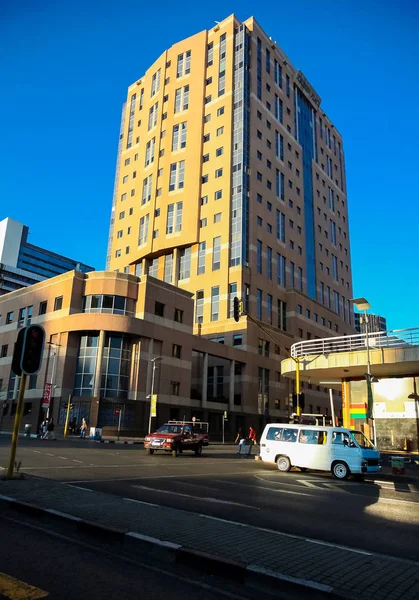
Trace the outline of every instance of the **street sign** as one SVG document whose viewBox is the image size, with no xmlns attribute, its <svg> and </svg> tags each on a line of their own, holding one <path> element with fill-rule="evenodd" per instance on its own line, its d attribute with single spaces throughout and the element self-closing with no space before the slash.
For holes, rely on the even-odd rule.
<svg viewBox="0 0 419 600">
<path fill-rule="evenodd" d="M 151 400 L 151 417 L 156 417 L 157 415 L 157 409 L 156 411 L 157 405 L 157 394 L 153 394 Z"/>
<path fill-rule="evenodd" d="M 49 408 L 50 404 L 52 389 L 52 383 L 45 383 L 42 401 L 42 408 Z"/>
<path fill-rule="evenodd" d="M 120 408 L 116 408 L 115 411 L 115 415 L 119 416 L 118 415 L 120 414 L 121 410 Z"/>
</svg>

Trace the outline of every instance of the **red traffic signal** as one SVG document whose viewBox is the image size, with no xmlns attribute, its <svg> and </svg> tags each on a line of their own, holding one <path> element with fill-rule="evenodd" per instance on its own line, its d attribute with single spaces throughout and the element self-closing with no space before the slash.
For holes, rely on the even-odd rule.
<svg viewBox="0 0 419 600">
<path fill-rule="evenodd" d="M 25 329 L 23 341 L 23 345 L 20 363 L 21 370 L 27 375 L 32 375 L 38 373 L 41 367 L 43 355 L 45 336 L 45 330 L 39 325 L 31 325 Z"/>
</svg>

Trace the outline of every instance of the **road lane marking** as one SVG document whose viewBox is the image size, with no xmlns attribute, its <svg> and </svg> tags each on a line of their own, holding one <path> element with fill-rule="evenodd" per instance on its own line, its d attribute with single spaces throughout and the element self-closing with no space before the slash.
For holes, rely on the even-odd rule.
<svg viewBox="0 0 419 600">
<path fill-rule="evenodd" d="M 71 487 L 82 490 L 92 492 L 93 490 L 89 488 L 85 488 L 80 486 L 64 483 L 67 485 L 70 487 Z"/>
<path fill-rule="evenodd" d="M 54 457 L 56 455 L 49 453 L 44 453 L 48 456 Z"/>
<path fill-rule="evenodd" d="M 72 459 L 72 462 L 74 462 L 78 463 L 83 464 L 83 461 L 78 460 L 76 459 Z"/>
<path fill-rule="evenodd" d="M 139 500 L 126 497 L 124 497 L 123 500 L 131 502 L 137 503 L 154 507 L 160 507 L 162 506 L 154 503 L 153 503 L 142 501 Z"/>
<path fill-rule="evenodd" d="M 10 576 L 0 572 L 0 594 L 1 594 L 10 600 L 37 600 L 45 597 L 49 595 L 49 593 Z"/>
<path fill-rule="evenodd" d="M 133 481 L 137 481 L 155 479 L 181 478 L 192 477 L 203 477 L 202 473 L 198 473 L 196 474 L 181 474 L 173 475 L 151 476 L 143 476 L 127 477 L 111 478 L 103 479 L 73 480 L 67 483 L 83 483 L 112 482 Z M 238 475 L 237 471 L 232 472 L 223 473 L 217 474 L 219 473 L 210 474 L 211 476 L 224 475 Z M 130 466 L 139 466 L 137 465 L 116 465 L 126 467 Z M 143 466 L 156 466 L 153 464 L 148 464 L 146 465 L 140 465 Z M 58 468 L 67 468 L 65 467 L 55 467 Z"/>
<path fill-rule="evenodd" d="M 32 451 L 35 453 L 41 454 L 40 453 L 42 452 L 35 450 Z"/>
<path fill-rule="evenodd" d="M 59 456 L 57 457 L 64 460 L 68 460 L 68 458 L 63 456 Z"/>
<path fill-rule="evenodd" d="M 177 496 L 189 498 L 195 500 L 204 501 L 212 503 L 218 503 L 231 505 L 249 508 L 256 510 L 260 510 L 260 508 L 253 506 L 235 502 L 233 501 L 220 500 L 216 498 L 206 497 L 199 497 L 177 492 L 174 492 L 170 490 L 164 490 L 143 486 L 134 485 L 133 488 L 149 491 L 166 494 L 173 496 Z"/>
<path fill-rule="evenodd" d="M 235 482 L 226 481 L 214 479 L 211 479 L 211 481 L 237 486 L 244 487 L 249 487 L 258 490 L 264 490 L 269 491 L 273 493 L 282 493 L 292 495 L 307 496 L 311 497 L 311 494 L 303 492 L 298 492 L 289 490 L 275 489 L 270 488 L 263 486 L 254 485 Z"/>
</svg>

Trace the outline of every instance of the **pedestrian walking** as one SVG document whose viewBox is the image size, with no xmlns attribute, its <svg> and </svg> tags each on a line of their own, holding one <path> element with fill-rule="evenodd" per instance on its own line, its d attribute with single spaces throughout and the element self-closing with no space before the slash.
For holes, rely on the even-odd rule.
<svg viewBox="0 0 419 600">
<path fill-rule="evenodd" d="M 249 457 L 251 454 L 252 446 L 256 444 L 256 431 L 251 427 L 250 426 L 249 433 L 249 437 L 248 435 L 249 441 L 249 448 L 247 454 Z"/>
<path fill-rule="evenodd" d="M 235 442 L 233 443 L 237 444 L 243 436 L 243 431 L 241 427 L 239 427 L 236 437 Z"/>
<path fill-rule="evenodd" d="M 239 455 L 240 457 L 243 450 L 243 456 L 247 455 L 246 454 L 246 444 L 248 440 L 247 439 L 241 428 L 240 427 L 239 433 L 240 431 L 240 437 L 238 434 L 239 440 L 239 445 L 237 453 L 238 457 Z"/>
<path fill-rule="evenodd" d="M 48 423 L 47 430 L 47 439 L 49 439 L 56 440 L 57 439 L 54 432 L 55 427 L 54 422 L 52 417 Z"/>
<path fill-rule="evenodd" d="M 70 430 L 73 435 L 77 434 L 76 433 L 77 427 L 77 422 L 76 417 L 73 417 L 73 418 L 70 423 Z"/>
<path fill-rule="evenodd" d="M 87 428 L 87 424 L 85 418 L 82 418 L 82 423 L 80 429 L 80 438 L 83 438 L 83 440 L 86 436 Z"/>
<path fill-rule="evenodd" d="M 44 420 L 41 425 L 42 434 L 41 439 L 47 439 L 48 431 L 48 419 L 44 419 Z"/>
</svg>

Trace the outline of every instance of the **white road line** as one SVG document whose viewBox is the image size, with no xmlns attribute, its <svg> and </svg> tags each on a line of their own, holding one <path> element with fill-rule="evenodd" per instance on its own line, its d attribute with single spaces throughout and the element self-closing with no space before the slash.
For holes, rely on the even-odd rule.
<svg viewBox="0 0 419 600">
<path fill-rule="evenodd" d="M 63 456 L 59 456 L 57 457 L 64 460 L 68 460 L 68 458 Z"/>
<path fill-rule="evenodd" d="M 160 505 L 143 501 L 142 501 L 135 499 L 124 497 L 123 500 L 131 502 L 137 503 L 154 507 L 160 507 Z"/>
<path fill-rule="evenodd" d="M 35 453 L 41 454 L 40 453 L 42 452 L 35 450 L 32 451 Z"/>
<path fill-rule="evenodd" d="M 174 492 L 170 490 L 163 490 L 149 487 L 145 486 L 140 486 L 134 485 L 133 488 L 149 491 L 166 494 L 189 498 L 195 500 L 204 501 L 212 503 L 218 503 L 231 505 L 249 508 L 256 510 L 260 510 L 260 508 L 253 506 L 235 502 L 231 501 L 220 500 L 216 498 L 206 497 L 199 497 L 190 495 L 177 492 Z"/>
<path fill-rule="evenodd" d="M 311 497 L 311 494 L 302 492 L 290 491 L 291 490 L 274 489 L 262 486 L 233 482 L 214 479 L 210 480 L 220 483 L 226 484 L 243 487 L 249 487 L 258 490 L 264 490 L 269 491 L 273 493 L 280 493 L 292 495 L 307 496 Z"/>
<path fill-rule="evenodd" d="M 103 482 L 112 482 L 131 481 L 135 481 L 173 478 L 200 477 L 204 476 L 201 472 L 197 474 L 181 474 L 173 475 L 151 476 L 122 477 L 116 478 L 99 479 L 77 480 L 72 481 L 72 483 L 93 483 L 98 481 Z M 223 473 L 217 474 L 219 473 L 210 474 L 210 476 L 215 475 L 239 475 L 236 471 L 232 472 Z M 125 467 L 129 466 L 134 467 L 138 467 L 138 465 L 115 465 Z M 150 465 L 140 465 L 143 466 L 155 466 L 154 464 Z M 58 468 L 64 468 L 62 467 L 55 467 Z"/>
<path fill-rule="evenodd" d="M 83 461 L 78 460 L 76 459 L 72 459 L 72 461 L 78 463 L 83 464 Z"/>
<path fill-rule="evenodd" d="M 93 490 L 79 486 L 74 485 L 70 484 L 67 484 L 65 481 L 64 484 L 74 488 L 90 492 L 94 491 Z"/>
<path fill-rule="evenodd" d="M 46 453 L 47 457 L 48 456 L 54 457 L 55 455 L 50 453 Z"/>
</svg>

